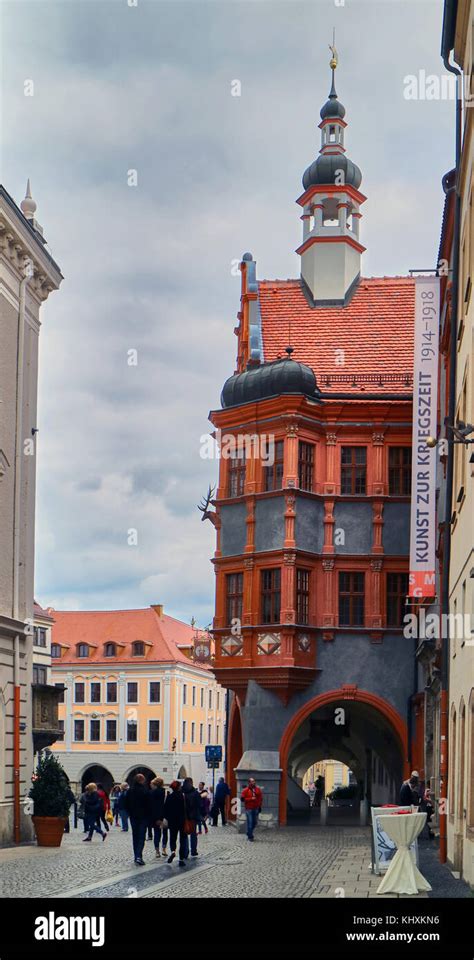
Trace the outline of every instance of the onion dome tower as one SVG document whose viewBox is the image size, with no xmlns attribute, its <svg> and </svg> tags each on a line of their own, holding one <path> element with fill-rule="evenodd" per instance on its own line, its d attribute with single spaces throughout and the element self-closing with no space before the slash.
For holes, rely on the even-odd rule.
<svg viewBox="0 0 474 960">
<path fill-rule="evenodd" d="M 335 71 L 339 60 L 333 44 L 330 63 L 332 82 L 328 98 L 320 112 L 321 148 L 318 156 L 305 171 L 303 177 L 304 194 L 296 201 L 303 207 L 303 242 L 297 251 L 301 258 L 301 277 L 308 296 L 314 305 L 345 305 L 355 290 L 360 274 L 360 256 L 365 249 L 359 242 L 360 205 L 367 199 L 358 190 L 363 176 L 358 166 L 347 157 L 344 144 L 345 128 L 345 108 L 338 98 L 335 86 Z"/>
</svg>

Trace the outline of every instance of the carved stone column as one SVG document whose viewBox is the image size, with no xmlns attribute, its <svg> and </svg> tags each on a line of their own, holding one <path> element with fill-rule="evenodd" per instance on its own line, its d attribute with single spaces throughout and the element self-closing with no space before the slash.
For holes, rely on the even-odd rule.
<svg viewBox="0 0 474 960">
<path fill-rule="evenodd" d="M 324 505 L 324 533 L 323 554 L 332 554 L 335 552 L 334 541 L 334 527 L 335 523 L 333 511 L 334 509 L 334 500 L 325 500 Z"/>
<path fill-rule="evenodd" d="M 252 609 L 253 597 L 253 583 L 255 562 L 253 558 L 248 558 L 244 560 L 243 593 L 243 610 L 242 617 L 243 625 L 250 626 L 253 621 L 253 613 Z"/>
<path fill-rule="evenodd" d="M 286 427 L 286 439 L 284 445 L 284 462 L 283 487 L 297 488 L 299 484 L 298 467 L 298 432 L 299 428 L 297 420 L 293 418 L 287 418 Z"/>
<path fill-rule="evenodd" d="M 255 497 L 252 496 L 247 499 L 247 516 L 246 520 L 247 532 L 247 536 L 245 548 L 245 553 L 254 553 L 255 535 Z"/>
<path fill-rule="evenodd" d="M 371 608 L 369 612 L 369 623 L 372 628 L 381 629 L 383 624 L 382 619 L 382 607 L 381 582 L 383 561 L 380 559 L 373 559 L 370 563 L 371 588 L 369 595 L 371 598 Z M 374 635 L 373 639 L 376 643 L 378 638 Z"/>
<path fill-rule="evenodd" d="M 372 493 L 375 495 L 382 495 L 385 493 L 384 472 L 384 455 L 385 451 L 384 440 L 384 434 L 381 432 L 374 432 L 372 436 Z"/>
<path fill-rule="evenodd" d="M 383 554 L 383 511 L 384 505 L 383 501 L 378 501 L 373 501 L 372 508 L 373 506 L 373 535 L 372 552 L 378 554 Z"/>
<path fill-rule="evenodd" d="M 296 553 L 292 552 L 285 552 L 283 556 L 282 581 L 281 604 L 281 614 L 280 618 L 282 623 L 289 623 L 294 624 L 296 620 L 295 601 L 296 597 L 295 593 L 296 589 L 295 583 Z"/>
<path fill-rule="evenodd" d="M 334 594 L 335 586 L 335 573 L 334 571 L 335 563 L 334 559 L 322 559 L 322 567 L 324 574 L 324 597 L 323 620 L 323 629 L 324 627 L 323 639 L 328 640 L 332 640 L 334 635 L 330 628 L 335 629 L 336 622 Z M 329 627 L 329 634 L 326 632 Z"/>
<path fill-rule="evenodd" d="M 284 516 L 285 522 L 285 530 L 284 549 L 296 547 L 295 536 L 295 511 L 296 497 L 291 494 L 285 496 L 285 512 Z"/>
<path fill-rule="evenodd" d="M 324 492 L 328 494 L 335 494 L 337 491 L 338 478 L 337 480 L 337 465 L 336 461 L 337 447 L 337 437 L 335 433 L 326 433 L 326 478 L 324 482 Z"/>
</svg>

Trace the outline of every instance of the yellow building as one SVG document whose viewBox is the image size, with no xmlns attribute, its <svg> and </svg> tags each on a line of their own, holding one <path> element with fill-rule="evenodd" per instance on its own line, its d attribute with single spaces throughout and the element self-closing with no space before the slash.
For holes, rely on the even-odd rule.
<svg viewBox="0 0 474 960">
<path fill-rule="evenodd" d="M 204 754 L 206 744 L 225 744 L 226 693 L 216 682 L 209 664 L 196 662 L 196 653 L 205 655 L 206 637 L 194 648 L 195 632 L 191 626 L 164 614 L 162 605 L 144 609 L 115 611 L 48 611 L 54 618 L 51 647 L 53 682 L 66 686 L 58 711 L 65 738 L 54 745 L 53 750 L 59 757 L 74 788 L 79 789 L 91 780 L 102 782 L 107 789 L 114 783 L 128 779 L 136 772 L 163 777 L 165 783 L 188 776 L 211 783 L 212 771 L 208 770 Z"/>
<path fill-rule="evenodd" d="M 447 850 L 448 860 L 464 879 L 474 885 L 474 656 L 473 636 L 474 594 L 474 469 L 472 444 L 457 443 L 454 449 L 454 464 L 449 601 L 450 614 L 463 621 L 464 630 L 456 631 L 450 642 L 449 687 L 449 718 Z M 462 146 L 458 177 L 461 206 L 460 223 L 458 320 L 457 337 L 455 422 L 474 423 L 474 393 L 473 374 L 474 352 L 474 205 L 474 5 L 473 0 L 458 0 L 456 4 L 446 5 L 443 38 L 443 51 L 449 56 L 452 49 L 454 60 L 462 70 L 463 98 Z"/>
<path fill-rule="evenodd" d="M 325 784 L 324 796 L 330 794 L 335 787 L 342 786 L 348 786 L 350 781 L 350 771 L 348 767 L 340 761 L 331 759 L 318 762 L 311 766 L 303 779 L 303 789 L 308 790 L 310 784 L 315 782 L 318 776 L 324 776 Z"/>
</svg>

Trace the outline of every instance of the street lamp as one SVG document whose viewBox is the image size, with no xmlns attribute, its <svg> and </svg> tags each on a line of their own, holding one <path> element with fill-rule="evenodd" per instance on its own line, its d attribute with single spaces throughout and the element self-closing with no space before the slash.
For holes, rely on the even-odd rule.
<svg viewBox="0 0 474 960">
<path fill-rule="evenodd" d="M 467 424 L 463 421 L 458 421 L 456 425 L 447 423 L 445 423 L 446 429 L 452 433 L 452 437 L 448 438 L 448 442 L 455 443 L 461 443 L 465 445 L 474 444 L 474 438 L 468 439 L 469 434 L 474 433 L 474 426 L 471 424 Z M 426 445 L 430 448 L 436 447 L 440 438 L 429 436 L 426 441 Z"/>
</svg>

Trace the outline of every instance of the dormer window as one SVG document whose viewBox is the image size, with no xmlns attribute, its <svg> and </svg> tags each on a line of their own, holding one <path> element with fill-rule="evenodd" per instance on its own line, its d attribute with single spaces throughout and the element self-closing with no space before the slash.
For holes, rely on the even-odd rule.
<svg viewBox="0 0 474 960">
<path fill-rule="evenodd" d="M 54 658 L 60 658 L 61 654 L 61 649 L 59 644 L 53 643 L 51 646 L 51 657 Z"/>
<path fill-rule="evenodd" d="M 78 644 L 77 651 L 77 656 L 80 658 L 88 658 L 89 656 L 89 645 L 84 643 L 80 643 L 82 644 Z"/>
<path fill-rule="evenodd" d="M 116 644 L 111 642 L 109 642 L 105 644 L 105 657 L 112 657 L 116 656 Z"/>
<path fill-rule="evenodd" d="M 143 642 L 139 641 L 133 643 L 132 648 L 132 655 L 135 656 L 144 656 L 145 651 L 145 647 Z"/>
</svg>

